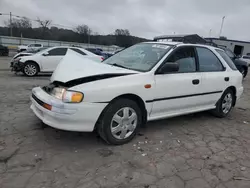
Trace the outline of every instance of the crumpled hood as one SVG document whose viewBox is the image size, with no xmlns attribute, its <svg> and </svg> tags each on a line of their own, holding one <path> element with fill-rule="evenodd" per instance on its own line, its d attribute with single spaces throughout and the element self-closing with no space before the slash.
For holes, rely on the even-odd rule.
<svg viewBox="0 0 250 188">
<path fill-rule="evenodd" d="M 76 79 L 93 76 L 97 75 L 114 74 L 128 74 L 139 73 L 136 71 L 130 70 L 117 67 L 106 64 L 101 62 L 99 63 L 85 57 L 71 50 L 68 50 L 67 53 L 61 61 L 54 72 L 51 77 L 51 82 L 57 81 L 65 83 Z"/>
<path fill-rule="evenodd" d="M 32 53 L 26 52 L 23 52 L 19 53 L 13 56 L 15 57 L 11 58 L 14 59 L 18 56 L 20 55 L 24 55 L 20 57 L 22 57 L 26 56 L 27 54 L 27 56 L 32 55 Z"/>
</svg>

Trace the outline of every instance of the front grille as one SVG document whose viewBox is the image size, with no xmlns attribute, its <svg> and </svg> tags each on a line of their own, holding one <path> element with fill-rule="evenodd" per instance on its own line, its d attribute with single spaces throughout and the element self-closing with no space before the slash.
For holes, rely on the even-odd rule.
<svg viewBox="0 0 250 188">
<path fill-rule="evenodd" d="M 39 105 L 43 106 L 45 103 L 39 99 L 33 94 L 32 93 L 32 97 Z"/>
</svg>

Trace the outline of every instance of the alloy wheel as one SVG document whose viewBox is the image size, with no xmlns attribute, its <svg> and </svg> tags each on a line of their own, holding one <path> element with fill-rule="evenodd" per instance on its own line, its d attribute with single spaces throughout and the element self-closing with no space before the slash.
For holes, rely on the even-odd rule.
<svg viewBox="0 0 250 188">
<path fill-rule="evenodd" d="M 35 65 L 31 64 L 29 64 L 25 66 L 24 69 L 25 74 L 29 76 L 33 76 L 37 73 L 37 69 Z"/>
</svg>

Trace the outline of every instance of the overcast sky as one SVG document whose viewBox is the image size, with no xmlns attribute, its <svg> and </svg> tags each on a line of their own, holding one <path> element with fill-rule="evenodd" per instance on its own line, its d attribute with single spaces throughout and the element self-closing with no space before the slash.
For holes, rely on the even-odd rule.
<svg viewBox="0 0 250 188">
<path fill-rule="evenodd" d="M 95 31 L 101 34 L 108 34 L 114 32 L 115 29 L 120 28 L 128 29 L 132 35 L 143 37 L 151 39 L 156 35 L 177 33 L 176 34 L 196 33 L 208 37 L 210 29 L 212 29 L 212 37 L 218 37 L 221 23 L 222 17 L 226 16 L 224 25 L 222 35 L 226 36 L 231 39 L 246 40 L 250 41 L 250 0 L 161 0 L 0 0 L 0 12 L 5 13 L 11 12 L 16 15 L 25 16 L 31 19 L 35 19 L 38 17 L 42 19 L 51 19 L 53 23 L 67 26 L 72 28 L 80 24 L 86 24 Z M 9 18 L 6 16 L 0 16 L 0 25 L 4 25 L 4 20 Z"/>
</svg>

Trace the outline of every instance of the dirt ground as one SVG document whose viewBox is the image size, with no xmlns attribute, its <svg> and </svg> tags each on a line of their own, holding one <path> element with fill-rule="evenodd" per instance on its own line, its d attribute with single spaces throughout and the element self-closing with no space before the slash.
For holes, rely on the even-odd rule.
<svg viewBox="0 0 250 188">
<path fill-rule="evenodd" d="M 32 87 L 49 84 L 49 75 L 41 75 L 34 78 L 28 78 L 21 75 L 16 75 L 9 71 L 9 57 L 0 57 L 0 184 L 0 188 L 102 188 L 106 187 L 117 188 L 166 188 L 250 188 L 250 75 L 244 81 L 244 94 L 232 112 L 227 118 L 221 119 L 215 118 L 210 113 L 205 112 L 148 123 L 146 128 L 141 129 L 139 135 L 131 142 L 122 146 L 108 146 L 94 133 L 81 133 L 61 131 L 43 125 L 39 119 L 31 112 L 29 98 Z"/>
</svg>

